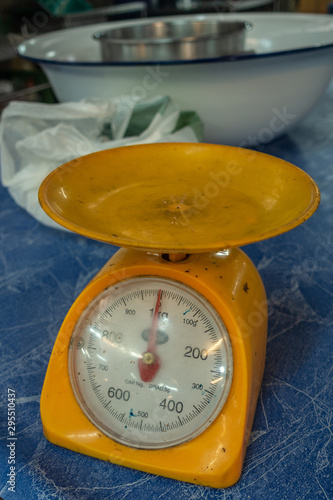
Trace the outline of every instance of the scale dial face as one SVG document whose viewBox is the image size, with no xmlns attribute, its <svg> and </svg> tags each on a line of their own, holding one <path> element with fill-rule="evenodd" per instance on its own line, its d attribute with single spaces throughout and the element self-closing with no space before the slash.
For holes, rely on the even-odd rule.
<svg viewBox="0 0 333 500">
<path fill-rule="evenodd" d="M 227 330 L 221 318 L 209 302 L 195 290 L 182 283 L 166 278 L 145 276 L 128 279 L 107 288 L 94 298 L 81 315 L 74 329 L 69 350 L 69 373 L 73 390 L 80 407 L 91 422 L 100 430 L 115 441 L 134 448 L 155 449 L 171 447 L 193 439 L 205 430 L 220 413 L 227 398 L 232 380 L 233 365 L 231 344 Z"/>
</svg>

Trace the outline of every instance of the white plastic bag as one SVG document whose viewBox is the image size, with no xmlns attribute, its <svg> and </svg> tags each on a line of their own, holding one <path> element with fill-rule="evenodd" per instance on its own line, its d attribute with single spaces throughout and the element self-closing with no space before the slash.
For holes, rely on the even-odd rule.
<svg viewBox="0 0 333 500">
<path fill-rule="evenodd" d="M 196 142 L 201 139 L 202 127 L 200 120 L 195 112 L 182 112 L 168 97 L 162 96 L 138 104 L 130 103 L 127 98 L 121 98 L 107 100 L 91 99 L 73 103 L 65 103 L 52 105 L 39 103 L 13 102 L 3 111 L 0 127 L 1 163 L 1 182 L 7 188 L 17 204 L 23 208 L 39 221 L 49 226 L 61 229 L 63 228 L 51 220 L 40 207 L 38 200 L 38 189 L 44 178 L 54 169 L 60 165 L 75 158 L 100 150 L 129 145 L 162 142 Z"/>
</svg>

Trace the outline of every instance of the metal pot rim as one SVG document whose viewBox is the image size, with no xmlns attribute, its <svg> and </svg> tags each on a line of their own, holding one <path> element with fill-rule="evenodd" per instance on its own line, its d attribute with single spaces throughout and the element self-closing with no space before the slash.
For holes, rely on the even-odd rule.
<svg viewBox="0 0 333 500">
<path fill-rule="evenodd" d="M 170 37 L 160 38 L 142 38 L 138 39 L 132 38 L 113 38 L 109 36 L 112 33 L 124 29 L 131 28 L 131 26 L 124 26 L 122 29 L 117 27 L 106 31 L 97 32 L 92 35 L 94 39 L 103 43 L 132 45 L 141 44 L 148 44 L 155 45 L 169 43 L 169 44 L 187 42 L 193 43 L 201 41 L 216 40 L 226 35 L 249 30 L 253 24 L 245 21 L 237 21 L 233 22 L 227 21 L 220 21 L 215 24 L 228 25 L 235 25 L 235 28 L 226 33 L 208 33 L 192 36 L 179 36 L 171 38 Z M 162 24 L 171 25 L 179 25 L 184 24 L 179 21 L 171 22 L 170 21 Z M 156 23 L 145 23 L 140 26 L 149 26 Z M 200 24 L 211 24 L 211 22 L 201 21 Z"/>
</svg>

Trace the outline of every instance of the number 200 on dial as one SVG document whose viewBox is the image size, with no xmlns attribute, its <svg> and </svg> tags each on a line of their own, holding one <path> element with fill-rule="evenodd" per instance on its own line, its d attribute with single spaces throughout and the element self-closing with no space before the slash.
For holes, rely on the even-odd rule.
<svg viewBox="0 0 333 500">
<path fill-rule="evenodd" d="M 231 346 L 227 330 L 221 318 L 207 300 L 195 290 L 182 283 L 170 279 L 146 276 L 128 279 L 107 288 L 97 295 L 81 315 L 74 329 L 69 351 L 69 370 L 72 387 L 78 403 L 85 414 L 94 425 L 113 440 L 134 448 L 156 449 L 174 446 L 192 439 L 204 431 L 219 414 L 227 398 L 231 383 L 233 366 Z"/>
</svg>

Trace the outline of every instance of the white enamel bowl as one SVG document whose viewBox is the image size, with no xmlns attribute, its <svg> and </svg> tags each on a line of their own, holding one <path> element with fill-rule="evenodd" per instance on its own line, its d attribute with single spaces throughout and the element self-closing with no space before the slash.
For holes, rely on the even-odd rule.
<svg viewBox="0 0 333 500">
<path fill-rule="evenodd" d="M 131 25 L 148 21 L 137 20 L 93 25 L 50 33 L 27 40 L 18 47 L 19 55 L 39 63 L 46 73 L 59 101 L 77 101 L 87 97 L 114 98 L 121 95 L 127 95 L 129 101 L 145 99 L 162 94 L 168 95 L 184 110 L 196 110 L 204 122 L 206 142 L 246 146 L 254 146 L 259 142 L 266 143 L 296 125 L 313 107 L 324 92 L 330 81 L 333 71 L 333 16 L 326 15 L 272 14 L 261 13 L 257 14 L 242 13 L 238 14 L 216 14 L 195 16 L 198 19 L 220 18 L 229 20 L 250 22 L 253 26 L 246 34 L 244 54 L 204 60 L 168 62 L 149 61 L 141 63 L 115 63 L 102 61 L 99 44 L 93 38 L 93 34 L 111 27 Z M 194 16 L 180 16 L 184 19 Z"/>
</svg>

